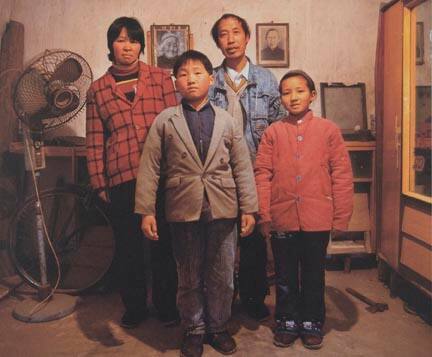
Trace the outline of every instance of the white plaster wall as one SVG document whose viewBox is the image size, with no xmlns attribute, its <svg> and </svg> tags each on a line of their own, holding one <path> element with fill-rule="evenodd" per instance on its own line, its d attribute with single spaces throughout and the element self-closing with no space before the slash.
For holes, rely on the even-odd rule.
<svg viewBox="0 0 432 357">
<path fill-rule="evenodd" d="M 245 18 L 250 24 L 252 35 L 246 54 L 255 62 L 255 24 L 272 21 L 289 23 L 290 35 L 290 69 L 301 68 L 308 72 L 314 79 L 318 87 L 320 82 L 366 83 L 368 114 L 374 114 L 374 67 L 379 7 L 381 0 L 265 0 L 257 1 L 235 0 L 221 0 L 217 1 L 199 0 L 179 1 L 165 0 L 18 0 L 13 1 L 0 0 L 13 5 L 10 18 L 25 24 L 25 62 L 41 53 L 44 49 L 59 48 L 72 50 L 80 54 L 88 60 L 96 77 L 102 76 L 109 64 L 107 57 L 106 34 L 108 26 L 118 16 L 133 16 L 139 19 L 145 30 L 149 30 L 151 24 L 189 24 L 195 39 L 195 49 L 202 51 L 208 55 L 215 66 L 223 60 L 209 33 L 214 22 L 225 12 L 232 12 Z M 85 135 L 85 123 L 84 114 L 69 125 L 77 135 Z M 278 79 L 289 69 L 272 69 Z M 313 106 L 315 113 L 321 114 L 319 99 Z"/>
<path fill-rule="evenodd" d="M 15 0 L 0 0 L 0 34 L 1 36 L 4 32 L 6 27 L 6 24 L 10 21 L 12 9 L 14 1 Z"/>
</svg>

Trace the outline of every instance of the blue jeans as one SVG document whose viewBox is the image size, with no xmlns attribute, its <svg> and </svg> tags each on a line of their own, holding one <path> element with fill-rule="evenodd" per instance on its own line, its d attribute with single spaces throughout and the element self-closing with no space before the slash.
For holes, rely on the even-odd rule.
<svg viewBox="0 0 432 357">
<path fill-rule="evenodd" d="M 208 222 L 201 221 L 181 223 L 170 223 L 170 228 L 175 239 L 172 240 L 174 256 L 177 264 L 178 282 L 177 305 L 184 328 L 189 333 L 194 334 L 215 333 L 224 331 L 231 314 L 231 308 L 234 286 L 233 280 L 235 256 L 237 239 L 237 228 L 236 219 L 221 219 Z"/>
</svg>

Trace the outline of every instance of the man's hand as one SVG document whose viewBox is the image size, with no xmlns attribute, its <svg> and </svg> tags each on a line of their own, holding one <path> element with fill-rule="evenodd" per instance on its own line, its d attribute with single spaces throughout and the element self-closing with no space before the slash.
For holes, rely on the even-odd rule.
<svg viewBox="0 0 432 357">
<path fill-rule="evenodd" d="M 259 225 L 259 230 L 262 236 L 267 239 L 268 238 L 270 238 L 270 229 L 271 223 L 269 222 L 265 222 Z"/>
<path fill-rule="evenodd" d="M 156 219 L 154 215 L 148 215 L 142 217 L 141 227 L 142 231 L 144 234 L 148 239 L 157 241 L 159 238 L 157 230 L 157 223 Z"/>
<path fill-rule="evenodd" d="M 254 228 L 255 224 L 255 219 L 253 215 L 251 214 L 242 214 L 241 217 L 241 227 L 240 236 L 243 237 L 249 236 L 252 232 Z"/>
<path fill-rule="evenodd" d="M 332 229 L 331 233 L 331 237 L 334 238 L 341 238 L 347 233 L 345 232 L 340 230 L 334 229 Z"/>
</svg>

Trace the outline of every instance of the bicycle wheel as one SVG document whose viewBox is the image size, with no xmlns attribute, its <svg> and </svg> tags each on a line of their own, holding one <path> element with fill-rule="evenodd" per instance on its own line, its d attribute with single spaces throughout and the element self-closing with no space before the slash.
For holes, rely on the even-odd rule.
<svg viewBox="0 0 432 357">
<path fill-rule="evenodd" d="M 111 264 L 115 248 L 113 232 L 106 211 L 96 197 L 87 190 L 77 186 L 67 186 L 63 188 L 48 189 L 40 193 L 40 198 L 46 225 L 53 246 L 60 263 L 61 277 L 57 291 L 73 293 L 84 290 L 94 285 L 104 276 Z M 12 222 L 9 238 L 9 253 L 19 274 L 31 285 L 35 287 L 40 287 L 40 270 L 36 223 L 36 197 L 30 197 L 17 211 Z M 57 279 L 57 268 L 53 254 L 45 239 L 46 263 L 48 281 L 53 287 Z"/>
</svg>

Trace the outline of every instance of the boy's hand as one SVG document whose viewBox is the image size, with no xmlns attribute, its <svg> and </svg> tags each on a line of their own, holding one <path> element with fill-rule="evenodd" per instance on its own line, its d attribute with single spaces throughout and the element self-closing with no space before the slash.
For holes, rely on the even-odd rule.
<svg viewBox="0 0 432 357">
<path fill-rule="evenodd" d="M 262 236 L 267 239 L 268 238 L 270 238 L 270 229 L 271 223 L 269 222 L 264 222 L 259 225 L 259 230 Z"/>
<path fill-rule="evenodd" d="M 243 237 L 249 236 L 252 232 L 254 228 L 255 224 L 255 220 L 253 215 L 251 214 L 242 214 L 241 217 L 241 229 L 240 236 Z"/>
<path fill-rule="evenodd" d="M 151 240 L 158 240 L 159 238 L 157 231 L 157 223 L 156 219 L 154 215 L 148 215 L 142 217 L 141 227 L 142 231 L 147 238 Z"/>
</svg>

